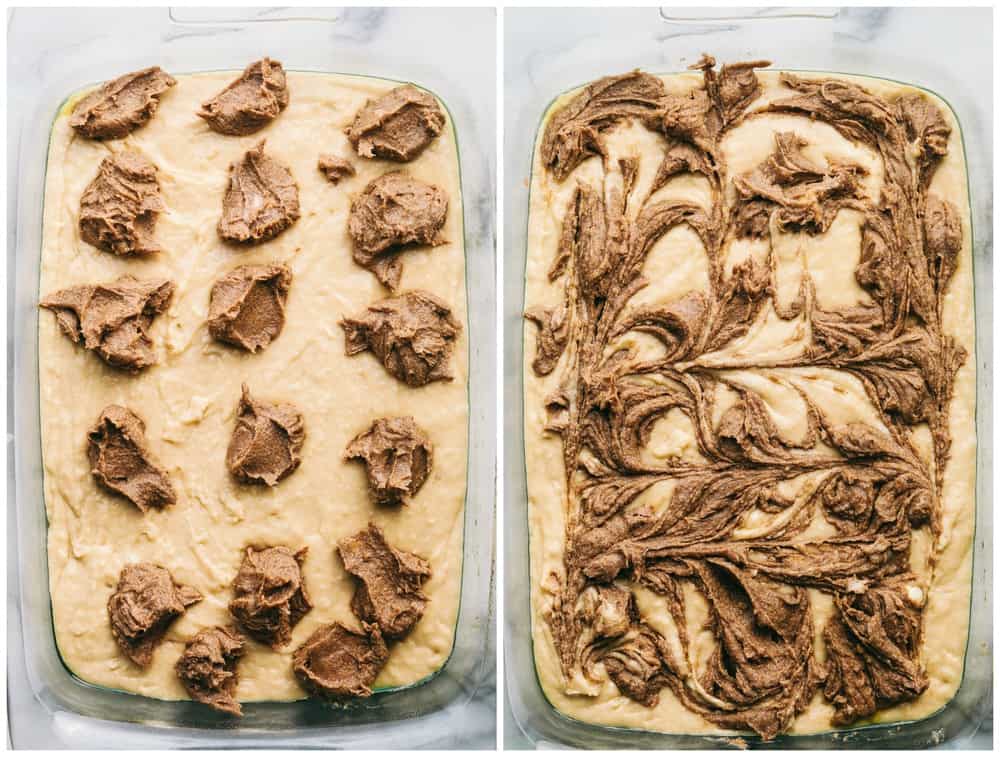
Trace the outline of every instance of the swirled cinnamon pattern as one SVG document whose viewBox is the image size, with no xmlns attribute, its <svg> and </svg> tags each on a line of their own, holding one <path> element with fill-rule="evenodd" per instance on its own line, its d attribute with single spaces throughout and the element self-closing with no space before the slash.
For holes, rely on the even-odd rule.
<svg viewBox="0 0 1000 757">
<path fill-rule="evenodd" d="M 781 95 L 762 97 L 758 61 L 721 66 L 707 55 L 692 68 L 701 72 L 702 84 L 684 92 L 665 86 L 663 79 L 637 71 L 592 82 L 550 115 L 538 146 L 540 162 L 553 181 L 576 183 L 562 216 L 561 235 L 547 278 L 563 291 L 557 305 L 530 304 L 524 316 L 537 326 L 530 366 L 536 376 L 558 375 L 558 389 L 546 398 L 547 433 L 560 437 L 566 494 L 561 569 L 542 575 L 544 632 L 553 645 L 567 693 L 591 694 L 610 680 L 621 695 L 652 708 L 665 690 L 717 728 L 754 732 L 766 740 L 786 731 L 814 699 L 826 703 L 833 727 L 856 723 L 887 707 L 919 698 L 928 686 L 921 630 L 931 580 L 911 567 L 916 533 L 932 544 L 928 564 L 941 546 L 943 481 L 952 443 L 949 415 L 957 372 L 969 356 L 943 325 L 942 309 L 963 248 L 962 216 L 951 199 L 930 192 L 931 181 L 948 148 L 951 127 L 934 102 L 913 90 L 888 100 L 851 81 L 781 73 Z M 824 236 L 845 210 L 858 219 L 861 250 L 852 276 L 867 297 L 839 308 L 820 296 L 806 266 L 793 297 L 778 297 L 778 239 Z M 648 257 L 681 228 L 695 235 L 707 261 L 707 285 L 665 303 L 635 296 L 656 282 L 643 273 Z M 796 116 L 774 135 L 771 155 L 749 171 L 729 171 L 722 142 L 734 129 L 763 114 Z M 804 379 L 830 371 L 862 388 L 878 422 L 845 421 L 828 411 Z M 826 155 L 806 137 L 803 117 L 830 126 L 851 144 L 876 156 L 881 175 L 873 182 L 870 166 Z M 636 180 L 650 151 L 625 156 L 607 147 L 614 130 L 639 127 L 653 133 L 661 149 L 652 183 Z M 669 417 L 691 429 L 695 442 L 688 454 L 646 455 L 655 425 Z M 780 426 L 761 387 L 771 381 L 798 395 L 803 433 L 793 437 Z M 783 349 L 744 349 L 765 325 L 794 333 Z M 640 590 L 666 608 L 673 634 L 653 626 L 640 609 Z M 705 203 L 669 189 L 672 181 L 693 176 L 707 189 Z M 709 608 L 703 628 L 690 628 L 688 607 L 693 591 Z M 811 604 L 820 595 L 831 609 L 818 628 Z M 693 635 L 711 635 L 708 654 L 695 654 Z M 654 342 L 656 350 L 638 349 L 636 334 Z M 926 454 L 916 437 L 927 429 Z"/>
</svg>

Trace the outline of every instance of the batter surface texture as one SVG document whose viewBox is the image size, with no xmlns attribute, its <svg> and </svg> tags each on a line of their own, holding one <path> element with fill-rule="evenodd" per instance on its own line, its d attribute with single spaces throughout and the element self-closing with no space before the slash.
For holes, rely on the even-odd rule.
<svg viewBox="0 0 1000 757">
<path fill-rule="evenodd" d="M 151 345 L 141 372 L 132 374 L 104 364 L 97 352 L 71 342 L 49 310 L 39 310 L 39 364 L 50 583 L 56 639 L 65 665 L 86 682 L 165 699 L 188 698 L 175 667 L 189 642 L 205 629 L 231 626 L 232 584 L 248 547 L 281 546 L 303 554 L 302 573 L 312 607 L 292 629 L 290 642 L 277 650 L 248 637 L 238 664 L 237 701 L 302 699 L 307 695 L 292 672 L 292 653 L 319 629 L 335 622 L 361 627 L 350 607 L 357 583 L 336 554 L 336 544 L 375 522 L 391 545 L 424 558 L 434 571 L 421 589 L 427 600 L 423 615 L 404 639 L 396 641 L 372 688 L 412 685 L 441 668 L 451 651 L 460 592 L 467 439 L 467 340 L 461 193 L 452 121 L 405 169 L 409 176 L 440 188 L 449 197 L 439 245 L 407 248 L 399 291 L 425 290 L 446 303 L 456 324 L 448 367 L 453 379 L 413 388 L 391 376 L 372 352 L 347 357 L 340 319 L 356 315 L 391 294 L 353 259 L 348 224 L 351 203 L 372 180 L 401 166 L 381 159 L 352 158 L 356 173 L 333 186 L 316 167 L 320 153 L 353 154 L 345 132 L 364 105 L 392 90 L 397 83 L 370 78 L 287 72 L 288 105 L 249 136 L 227 136 L 212 130 L 199 110 L 239 76 L 240 71 L 180 76 L 160 93 L 158 106 L 101 142 L 76 135 L 69 116 L 81 95 L 68 101 L 53 125 L 47 169 L 40 295 L 114 281 L 121 276 L 173 282 L 171 303 L 145 326 Z M 159 251 L 127 258 L 96 248 L 79 237 L 81 199 L 106 157 L 128 151 L 155 165 L 158 196 L 156 223 L 149 234 Z M 123 657 L 112 634 L 106 605 L 125 564 L 156 564 L 204 597 L 171 623 L 146 669 Z M 87 458 L 87 433 L 108 405 L 127 407 L 145 422 L 145 444 L 174 487 L 177 501 L 162 508 L 140 509 L 96 484 Z M 251 246 L 225 243 L 217 232 L 232 166 L 264 141 L 266 155 L 289 172 L 298 189 L 298 219 L 274 238 Z M 348 444 L 380 417 L 412 417 L 433 443 L 435 464 L 424 485 L 400 508 L 373 504 L 364 467 L 343 458 Z M 271 486 L 241 483 L 227 468 L 227 449 L 233 436 L 244 383 L 261 402 L 295 404 L 307 431 L 294 472 Z M 249 350 L 214 339 L 209 326 L 213 285 L 245 266 L 286 266 L 292 283 L 268 312 L 285 319 L 251 340 L 238 312 L 219 328 Z M 244 298 L 263 308 L 268 290 Z"/>
<path fill-rule="evenodd" d="M 528 479 L 534 655 L 542 689 L 557 710 L 584 722 L 676 733 L 756 733 L 763 738 L 926 717 L 950 701 L 961 681 L 967 634 L 974 518 L 976 381 L 970 221 L 965 164 L 958 125 L 949 107 L 930 93 L 879 79 L 759 71 L 766 61 L 717 67 L 707 56 L 690 75 L 654 76 L 636 72 L 602 79 L 556 100 L 540 128 L 532 170 L 525 312 L 525 456 Z"/>
</svg>

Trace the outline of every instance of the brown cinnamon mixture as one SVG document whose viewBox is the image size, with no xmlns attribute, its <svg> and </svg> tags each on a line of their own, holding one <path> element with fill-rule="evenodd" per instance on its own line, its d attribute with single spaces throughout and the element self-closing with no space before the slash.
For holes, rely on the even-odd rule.
<svg viewBox="0 0 1000 757">
<path fill-rule="evenodd" d="M 73 341 L 94 352 L 111 367 L 135 373 L 157 363 L 153 342 L 147 333 L 154 319 L 166 310 L 172 299 L 175 288 L 174 282 L 163 279 L 140 280 L 129 275 L 124 275 L 107 284 L 74 286 L 49 294 L 40 303 L 40 307 L 54 311 L 60 329 Z"/>
<path fill-rule="evenodd" d="M 321 154 L 318 159 L 317 167 L 326 177 L 332 184 L 336 185 L 342 180 L 353 176 L 357 173 L 354 167 L 348 160 L 329 154 Z"/>
<path fill-rule="evenodd" d="M 443 242 L 440 232 L 446 220 L 448 205 L 447 195 L 440 188 L 414 178 L 401 171 L 394 171 L 383 175 L 369 183 L 351 205 L 348 229 L 353 242 L 353 259 L 360 265 L 372 271 L 383 285 L 392 291 L 398 290 L 402 273 L 401 254 L 412 245 L 437 245 Z"/>
<path fill-rule="evenodd" d="M 102 160 L 97 175 L 85 190 L 81 198 L 79 225 L 81 238 L 86 242 L 105 251 L 118 255 L 146 255 L 160 251 L 160 247 L 153 238 L 153 230 L 159 213 L 164 210 L 155 166 L 143 156 L 134 152 L 119 152 Z"/>
<path fill-rule="evenodd" d="M 216 339 L 254 353 L 267 347 L 282 331 L 285 320 L 285 306 L 292 279 L 291 269 L 282 264 L 240 266 L 216 281 L 211 290 L 208 325 L 211 335 Z"/>
<path fill-rule="evenodd" d="M 242 564 L 233 582 L 233 598 L 229 604 L 229 611 L 247 634 L 258 641 L 278 649 L 290 642 L 292 629 L 312 607 L 304 583 L 301 567 L 307 553 L 307 547 L 294 552 L 283 546 L 267 547 L 247 547 Z"/>
<path fill-rule="evenodd" d="M 176 493 L 167 473 L 154 462 L 146 441 L 144 421 L 130 409 L 117 405 L 110 405 L 105 407 L 96 423 L 88 433 L 88 457 L 93 477 L 102 487 L 129 500 L 145 514 L 150 508 L 159 509 L 176 502 Z"/>
<path fill-rule="evenodd" d="M 271 239 L 287 229 L 300 218 L 298 187 L 289 170 L 275 159 L 264 153 L 265 141 L 261 140 L 256 146 L 246 152 L 241 159 L 234 161 L 229 167 L 229 182 L 223 201 L 223 211 L 218 226 L 218 233 L 223 240 L 236 243 L 257 244 Z"/>
<path fill-rule="evenodd" d="M 388 659 L 389 653 L 376 625 L 363 624 L 361 633 L 354 631 L 337 621 L 317 629 L 293 655 L 293 671 L 303 688 L 312 695 L 336 700 L 354 697 L 369 697 L 372 693 L 371 687 Z"/>
<path fill-rule="evenodd" d="M 148 667 L 152 661 L 153 653 L 162 640 L 170 624 L 185 611 L 187 607 L 202 600 L 202 595 L 194 588 L 178 584 L 167 569 L 151 563 L 133 563 L 125 566 L 121 572 L 117 586 L 107 603 L 112 633 L 122 652 L 133 662 L 142 667 Z"/>
<path fill-rule="evenodd" d="M 917 94 L 886 101 L 852 82 L 781 74 L 790 94 L 761 106 L 764 112 L 797 114 L 828 123 L 847 139 L 877 151 L 885 166 L 882 194 L 874 199 L 861 191 L 859 165 L 814 162 L 804 155 L 805 139 L 792 128 L 776 136 L 773 154 L 753 171 L 731 177 L 720 144 L 729 130 L 750 117 L 761 90 L 754 68 L 770 65 L 762 61 L 722 66 L 706 55 L 694 68 L 702 71 L 703 85 L 687 94 L 668 94 L 659 78 L 636 71 L 591 83 L 550 118 L 540 146 L 542 163 L 556 180 L 567 180 L 581 162 L 595 155 L 603 166 L 602 186 L 580 181 L 566 214 L 549 281 L 564 283 L 564 301 L 552 308 L 533 307 L 525 315 L 539 326 L 533 369 L 538 376 L 558 371 L 560 390 L 546 400 L 550 431 L 561 436 L 568 493 L 563 574 L 543 577 L 553 596 L 545 615 L 566 679 L 611 680 L 623 695 L 651 708 L 668 688 L 682 705 L 722 728 L 753 731 L 768 740 L 785 731 L 818 693 L 834 708 L 834 725 L 848 724 L 919 696 L 929 685 L 920 654 L 924 589 L 909 567 L 913 529 L 939 534 L 943 475 L 949 456 L 949 400 L 966 351 L 941 328 L 942 305 L 963 239 L 958 213 L 947 198 L 927 194 L 931 178 L 946 149 L 950 129 L 934 104 Z M 769 241 L 775 229 L 814 235 L 824 233 L 842 208 L 862 215 L 862 256 L 854 276 L 874 304 L 827 311 L 818 304 L 808 271 L 792 308 L 778 307 L 771 255 L 725 267 L 728 244 L 740 237 Z M 727 378 L 726 368 L 761 370 L 777 368 L 833 368 L 858 378 L 888 431 L 857 422 L 839 426 L 808 398 L 808 434 L 796 444 L 781 437 L 760 395 Z M 641 270 L 656 240 L 682 224 L 699 236 L 709 263 L 709 288 L 664 305 L 637 307 L 628 302 L 647 282 Z M 785 360 L 760 359 L 729 366 L 722 357 L 705 358 L 742 337 L 772 304 L 780 319 L 804 318 L 811 326 L 811 340 L 801 356 Z M 610 161 L 604 133 L 630 120 L 662 135 L 665 145 L 652 190 L 643 197 L 634 192 L 639 157 Z M 690 418 L 703 463 L 674 458 L 649 464 L 640 454 L 656 421 L 672 410 Z M 715 652 L 695 669 L 685 617 L 685 589 L 694 589 L 708 602 Z M 678 628 L 679 647 L 671 646 L 638 610 L 630 583 L 658 594 Z M 653 193 L 677 175 L 694 173 L 708 181 L 713 202 L 707 207 L 679 200 L 656 200 Z M 830 594 L 836 611 L 822 632 L 826 659 L 818 657 L 809 588 Z M 738 540 L 733 534 L 751 511 L 789 515 L 775 531 Z M 609 349 L 610 343 L 629 331 L 644 332 L 662 343 L 663 357 L 640 359 L 635 348 Z M 669 502 L 656 512 L 633 501 L 662 480 L 675 482 Z M 924 464 L 907 431 L 926 422 L 933 445 L 933 465 Z M 815 516 L 836 530 L 830 538 L 803 535 Z M 738 398 L 717 420 L 713 415 L 715 397 L 724 390 Z M 791 500 L 778 490 L 789 483 L 801 489 Z"/>
<path fill-rule="evenodd" d="M 168 89 L 176 84 L 176 80 L 157 66 L 126 74 L 106 83 L 84 98 L 74 107 L 69 124 L 81 136 L 93 139 L 114 139 L 124 137 L 150 120 L 158 107 L 160 98 Z"/>
<path fill-rule="evenodd" d="M 410 386 L 417 387 L 439 380 L 450 381 L 453 377 L 449 363 L 456 338 L 462 328 L 446 304 L 434 295 L 421 290 L 414 290 L 376 303 L 368 307 L 365 313 L 353 318 L 344 318 L 340 323 L 345 332 L 345 353 L 350 356 L 370 349 L 391 375 Z"/>
<path fill-rule="evenodd" d="M 421 587 L 431 575 L 430 565 L 422 557 L 393 547 L 386 542 L 381 530 L 371 522 L 367 529 L 340 541 L 337 548 L 346 571 L 357 578 L 359 582 L 351 603 L 352 610 L 361 621 L 376 625 L 385 639 L 403 638 L 422 617 L 428 600 Z"/>
<path fill-rule="evenodd" d="M 238 78 L 211 99 L 205 102 L 197 115 L 205 120 L 213 130 L 222 134 L 242 136 L 255 133 L 275 119 L 288 106 L 289 94 L 284 70 L 281 63 L 265 57 L 249 65 Z"/>
<path fill-rule="evenodd" d="M 296 470 L 301 462 L 301 452 L 305 438 L 305 429 L 302 415 L 293 404 L 285 402 L 268 402 L 255 399 L 250 394 L 249 389 L 244 383 L 237 411 L 236 425 L 226 453 L 226 464 L 233 476 L 244 483 L 273 486 Z"/>
<path fill-rule="evenodd" d="M 432 467 L 433 445 L 423 430 L 417 425 L 411 416 L 377 419 L 369 429 L 354 438 L 345 450 L 345 459 L 362 459 L 366 467 L 369 487 L 376 504 L 395 505 L 406 503 L 420 488 L 426 480 Z"/>
<path fill-rule="evenodd" d="M 411 85 L 402 85 L 391 90 L 375 100 L 369 100 L 357 114 L 352 124 L 346 131 L 349 140 L 359 156 L 367 158 L 377 157 L 403 162 L 413 160 L 440 134 L 445 120 L 443 112 L 433 96 Z"/>
<path fill-rule="evenodd" d="M 238 716 L 242 716 L 242 707 L 235 697 L 238 681 L 237 664 L 246 651 L 243 637 L 234 627 L 215 627 L 204 629 L 188 642 L 174 668 L 185 689 L 194 700 L 205 704 L 221 712 Z"/>
</svg>

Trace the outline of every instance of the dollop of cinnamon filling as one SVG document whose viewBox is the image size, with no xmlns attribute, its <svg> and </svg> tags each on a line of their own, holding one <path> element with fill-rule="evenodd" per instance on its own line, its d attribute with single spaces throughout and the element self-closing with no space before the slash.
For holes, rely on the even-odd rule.
<svg viewBox="0 0 1000 757">
<path fill-rule="evenodd" d="M 360 157 L 371 158 L 376 157 L 402 162 L 412 161 L 440 134 L 445 122 L 444 115 L 436 99 L 430 94 L 411 85 L 402 85 L 391 90 L 375 100 L 370 100 L 356 115 L 352 124 L 346 131 L 349 141 Z"/>
<path fill-rule="evenodd" d="M 344 318 L 340 323 L 345 332 L 345 353 L 350 356 L 370 349 L 391 375 L 410 386 L 418 387 L 437 380 L 451 380 L 453 376 L 449 364 L 455 340 L 462 327 L 444 302 L 430 293 L 420 290 L 413 290 L 369 306 L 365 313 L 353 318 Z"/>
<path fill-rule="evenodd" d="M 428 599 L 420 588 L 432 573 L 426 560 L 412 553 L 394 548 L 386 542 L 381 530 L 371 522 L 367 529 L 340 541 L 337 548 L 346 570 L 358 579 L 358 584 L 352 599 L 351 607 L 356 616 L 365 623 L 376 625 L 385 639 L 399 639 L 406 635 L 423 615 Z"/>
<path fill-rule="evenodd" d="M 206 704 L 217 711 L 237 716 L 242 716 L 242 707 L 235 697 L 239 677 L 236 665 L 246 652 L 244 638 L 234 627 L 212 627 L 201 631 L 187 643 L 175 666 L 177 675 L 188 694 L 195 701 Z"/>
<path fill-rule="evenodd" d="M 248 65 L 241 75 L 215 96 L 203 104 L 197 115 L 206 121 L 210 128 L 221 134 L 241 136 L 255 133 L 275 119 L 288 106 L 289 96 L 285 73 L 281 63 L 265 57 Z"/>
<path fill-rule="evenodd" d="M 447 216 L 448 198 L 441 189 L 396 170 L 383 175 L 370 182 L 358 197 L 352 202 L 349 216 L 348 229 L 354 245 L 353 258 L 359 265 L 372 271 L 381 283 L 393 292 L 399 287 L 402 271 L 400 256 L 408 245 L 438 245 L 444 242 L 440 233 Z"/>
<path fill-rule="evenodd" d="M 156 173 L 157 169 L 149 160 L 136 152 L 118 152 L 101 161 L 97 175 L 85 190 L 81 198 L 79 225 L 81 239 L 102 250 L 118 255 L 146 255 L 159 252 L 161 248 L 152 236 L 158 215 L 164 208 Z"/>
<path fill-rule="evenodd" d="M 591 155 L 600 157 L 604 175 L 597 185 L 581 180 L 567 209 L 550 281 L 565 283 L 563 303 L 525 313 L 539 328 L 532 370 L 539 376 L 559 370 L 559 389 L 546 400 L 549 432 L 561 436 L 567 488 L 564 570 L 542 578 L 545 617 L 567 682 L 577 694 L 610 679 L 623 695 L 652 708 L 667 687 L 682 705 L 722 728 L 754 731 L 767 740 L 786 730 L 819 692 L 832 707 L 834 725 L 848 724 L 919 696 L 929 685 L 921 658 L 922 602 L 927 589 L 909 567 L 912 530 L 924 527 L 935 540 L 941 534 L 941 492 L 950 449 L 949 408 L 956 373 L 967 353 L 942 327 L 941 307 L 963 243 L 959 214 L 946 198 L 927 194 L 935 169 L 946 152 L 950 129 L 935 105 L 919 93 L 886 100 L 851 82 L 780 74 L 791 94 L 752 108 L 762 90 L 754 70 L 763 60 L 721 67 L 707 55 L 692 68 L 702 71 L 702 86 L 684 94 L 667 94 L 660 79 L 637 71 L 589 84 L 550 118 L 541 143 L 541 163 L 560 182 Z M 776 302 L 772 251 L 763 262 L 753 256 L 727 269 L 728 244 L 740 236 L 769 241 L 774 230 L 821 235 L 845 207 L 862 217 L 862 254 L 854 276 L 873 304 L 825 311 L 806 270 L 798 299 L 785 307 Z M 728 378 L 727 369 L 764 371 L 774 368 L 839 369 L 859 380 L 885 427 L 836 422 L 806 396 L 808 432 L 796 443 L 781 436 L 761 395 Z M 750 173 L 730 177 L 720 145 L 727 132 L 758 112 L 793 114 L 827 122 L 846 138 L 876 151 L 886 168 L 879 198 L 866 196 L 859 166 L 808 160 L 794 125 L 776 136 L 774 153 Z M 642 265 L 656 241 L 682 224 L 699 236 L 709 262 L 709 287 L 661 305 L 633 306 L 628 301 L 646 284 Z M 809 326 L 800 356 L 729 358 L 725 351 L 772 307 L 779 320 L 804 319 Z M 611 159 L 606 133 L 628 121 L 638 121 L 666 140 L 651 190 L 640 196 L 635 190 L 639 157 Z M 700 462 L 672 458 L 651 463 L 641 455 L 656 421 L 669 412 L 684 414 L 694 430 Z M 685 613 L 686 589 L 698 592 L 710 606 L 708 626 L 716 645 L 706 661 L 695 660 Z M 631 592 L 634 584 L 656 593 L 678 629 L 675 647 L 643 617 Z M 710 207 L 655 195 L 673 176 L 698 173 L 711 187 Z M 808 588 L 832 596 L 835 613 L 821 630 L 827 653 L 820 661 Z M 635 348 L 609 346 L 629 331 L 644 332 L 662 343 L 663 356 L 643 359 Z M 655 510 L 634 501 L 658 482 L 674 482 L 668 502 Z M 934 459 L 926 464 L 908 434 L 916 423 L 928 424 Z M 822 538 L 805 533 L 817 517 L 833 526 L 836 536 Z M 722 391 L 737 397 L 724 413 L 713 412 Z M 770 525 L 744 530 L 752 514 Z"/>
<path fill-rule="evenodd" d="M 320 154 L 317 164 L 318 170 L 323 173 L 332 184 L 336 185 L 342 180 L 355 175 L 356 171 L 352 164 L 347 160 L 330 154 Z"/>
<path fill-rule="evenodd" d="M 81 136 L 93 139 L 114 139 L 124 137 L 150 120 L 158 107 L 160 98 L 168 89 L 176 84 L 176 80 L 157 66 L 126 74 L 106 83 L 77 103 L 71 114 L 69 124 Z"/>
<path fill-rule="evenodd" d="M 271 403 L 253 399 L 245 383 L 242 387 L 242 395 L 237 410 L 236 424 L 226 455 L 226 463 L 232 475 L 244 483 L 262 484 L 273 486 L 296 470 L 301 462 L 301 452 L 305 438 L 305 429 L 301 414 L 295 406 L 286 402 Z"/>
<path fill-rule="evenodd" d="M 290 642 L 292 629 L 313 606 L 305 589 L 301 566 L 307 554 L 307 547 L 294 552 L 285 546 L 257 547 L 246 547 L 243 562 L 233 582 L 233 598 L 229 605 L 229 611 L 247 634 L 258 641 L 278 650 Z"/>
<path fill-rule="evenodd" d="M 300 218 L 298 187 L 289 170 L 277 161 L 264 153 L 265 141 L 261 140 L 255 147 L 247 151 L 242 158 L 232 163 L 229 169 L 229 182 L 223 201 L 223 210 L 218 226 L 218 233 L 222 239 L 236 243 L 256 244 L 273 238 L 288 228 Z"/>
<path fill-rule="evenodd" d="M 177 583 L 168 570 L 155 564 L 143 562 L 126 565 L 121 571 L 116 589 L 111 595 L 107 604 L 112 634 L 124 655 L 138 666 L 145 667 L 150 665 L 154 651 L 162 640 L 170 624 L 185 611 L 187 607 L 202 600 L 202 596 L 197 590 Z"/>
<path fill-rule="evenodd" d="M 429 438 L 410 416 L 377 419 L 365 432 L 353 438 L 345 452 L 345 459 L 360 459 L 364 461 L 367 473 L 369 488 L 375 503 L 383 505 L 397 505 L 406 503 L 420 488 L 427 478 L 432 467 L 433 446 Z"/>
<path fill-rule="evenodd" d="M 283 264 L 247 265 L 238 267 L 215 282 L 211 290 L 208 323 L 209 332 L 216 339 L 254 353 L 266 348 L 282 331 L 285 320 L 285 305 L 292 278 L 291 270 Z"/>
<path fill-rule="evenodd" d="M 129 409 L 118 405 L 110 405 L 105 407 L 96 423 L 88 433 L 88 457 L 92 474 L 96 482 L 104 488 L 129 500 L 143 513 L 151 508 L 160 509 L 176 502 L 176 493 L 167 473 L 154 463 L 145 436 L 145 425 L 142 419 Z"/>
<path fill-rule="evenodd" d="M 314 696 L 335 699 L 372 696 L 372 686 L 390 656 L 386 641 L 405 637 L 422 616 L 428 600 L 421 587 L 431 574 L 429 565 L 422 557 L 390 546 L 378 526 L 370 523 L 366 529 L 341 541 L 337 548 L 345 569 L 359 580 L 350 607 L 360 622 L 360 633 L 338 622 L 321 627 L 293 654 L 293 671 L 303 687 Z"/>
<path fill-rule="evenodd" d="M 106 284 L 74 286 L 47 295 L 40 303 L 40 307 L 52 310 L 62 331 L 73 341 L 94 352 L 110 366 L 131 372 L 137 372 L 156 363 L 156 354 L 148 331 L 155 317 L 165 311 L 169 305 L 175 288 L 173 282 L 163 279 L 140 280 L 128 274 Z"/>
<path fill-rule="evenodd" d="M 303 688 L 312 695 L 329 699 L 340 699 L 354 697 L 369 697 L 372 693 L 371 687 L 388 658 L 389 653 L 376 625 L 362 624 L 361 634 L 338 622 L 319 627 L 293 654 L 293 672 Z"/>
</svg>

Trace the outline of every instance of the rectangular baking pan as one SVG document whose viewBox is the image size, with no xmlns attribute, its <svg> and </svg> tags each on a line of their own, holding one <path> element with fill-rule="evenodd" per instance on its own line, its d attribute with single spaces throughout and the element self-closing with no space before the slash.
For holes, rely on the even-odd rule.
<svg viewBox="0 0 1000 757">
<path fill-rule="evenodd" d="M 9 184 L 13 233 L 8 240 L 10 354 L 8 400 L 12 415 L 12 465 L 8 471 L 8 707 L 11 743 L 18 748 L 67 747 L 391 747 L 450 746 L 493 729 L 492 722 L 470 718 L 468 702 L 493 672 L 492 596 L 495 450 L 495 373 L 494 96 L 482 83 L 495 81 L 493 12 L 488 9 L 433 11 L 370 8 L 332 9 L 17 9 L 11 18 L 12 87 Z M 45 167 L 50 126 L 65 97 L 80 88 L 152 64 L 174 73 L 241 68 L 264 54 L 282 61 L 287 69 L 367 75 L 414 82 L 434 92 L 448 106 L 458 140 L 464 214 L 469 342 L 469 449 L 461 601 L 452 654 L 437 674 L 418 684 L 337 708 L 314 701 L 248 704 L 238 724 L 192 703 L 162 701 L 87 684 L 74 677 L 61 661 L 54 639 L 49 593 L 38 403 L 37 306 Z M 468 63 L 450 67 L 455 23 L 465 30 L 460 50 Z"/>
<path fill-rule="evenodd" d="M 991 44 L 989 11 L 887 8 L 718 9 L 670 8 L 588 9 L 509 9 L 505 15 L 505 208 L 503 324 L 504 330 L 504 666 L 509 726 L 504 733 L 505 746 L 659 749 L 705 749 L 747 746 L 773 748 L 920 748 L 943 744 L 959 748 L 970 744 L 992 709 L 992 339 Z M 673 734 L 589 724 L 564 716 L 549 703 L 538 682 L 534 660 L 530 599 L 528 507 L 523 428 L 523 313 L 529 193 L 535 139 L 544 114 L 555 98 L 601 76 L 640 68 L 654 74 L 685 71 L 705 51 L 722 61 L 772 59 L 776 69 L 865 75 L 896 80 L 931 90 L 951 105 L 961 126 L 969 175 L 972 217 L 977 369 L 977 438 L 976 520 L 970 621 L 963 680 L 955 697 L 939 711 L 923 720 L 866 726 L 812 735 L 786 735 L 764 744 L 756 738 Z M 545 30 L 560 28 L 558 46 Z M 992 737 L 974 743 L 990 748 Z M 926 55 L 931 47 L 941 54 Z"/>
</svg>

